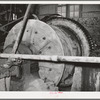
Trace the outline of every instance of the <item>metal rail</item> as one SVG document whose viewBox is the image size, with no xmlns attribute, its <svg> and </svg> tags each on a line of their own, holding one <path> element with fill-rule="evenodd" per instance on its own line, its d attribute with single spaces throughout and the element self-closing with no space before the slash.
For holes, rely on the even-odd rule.
<svg viewBox="0 0 100 100">
<path fill-rule="evenodd" d="M 54 56 L 48 55 L 32 55 L 18 54 L 0 54 L 0 58 L 9 58 L 16 59 L 31 60 L 46 61 L 54 62 L 65 63 L 71 62 L 76 63 L 100 63 L 100 57 L 85 57 L 81 56 L 83 57 L 79 56 L 62 56 L 52 55 Z"/>
</svg>

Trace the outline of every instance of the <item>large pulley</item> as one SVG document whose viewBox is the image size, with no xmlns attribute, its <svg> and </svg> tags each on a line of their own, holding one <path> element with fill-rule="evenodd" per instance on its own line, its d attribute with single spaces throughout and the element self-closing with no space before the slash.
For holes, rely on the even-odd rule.
<svg viewBox="0 0 100 100">
<path fill-rule="evenodd" d="M 50 55 L 64 55 L 63 45 L 62 44 L 60 39 L 54 30 L 48 25 L 38 20 L 29 20 L 26 27 L 24 35 L 22 41 L 32 52 L 33 54 L 35 51 L 35 54 Z M 39 67 L 39 75 L 41 79 L 45 82 L 48 88 L 51 88 L 49 87 L 50 85 L 57 86 L 59 82 L 61 79 L 63 72 L 64 68 L 64 64 L 49 63 L 45 62 L 39 62 L 39 66 L 36 67 Z M 17 24 L 11 29 L 11 30 L 8 35 L 5 42 L 4 47 L 5 48 L 11 44 L 16 40 L 16 37 L 20 29 L 22 22 L 21 22 Z M 67 55 L 71 55 L 71 50 L 69 46 L 70 46 L 69 43 L 67 45 L 64 43 L 68 41 L 65 40 L 63 43 L 68 47 L 66 47 L 67 53 L 66 51 Z M 60 30 L 57 31 L 60 33 Z"/>
</svg>

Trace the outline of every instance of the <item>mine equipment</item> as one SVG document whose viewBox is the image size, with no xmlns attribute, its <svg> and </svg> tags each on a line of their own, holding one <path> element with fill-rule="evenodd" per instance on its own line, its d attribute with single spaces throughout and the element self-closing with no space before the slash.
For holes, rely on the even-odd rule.
<svg viewBox="0 0 100 100">
<path fill-rule="evenodd" d="M 57 91 L 62 89 L 60 88 L 64 88 L 67 90 L 81 90 L 81 75 L 82 69 L 81 65 L 80 67 L 76 64 L 73 63 L 75 60 L 81 62 L 83 61 L 87 63 L 86 58 L 75 58 L 67 57 L 70 56 L 74 57 L 77 56 L 84 56 L 89 57 L 92 52 L 98 48 L 98 46 L 92 39 L 88 32 L 82 25 L 75 21 L 71 19 L 65 18 L 59 15 L 52 15 L 44 17 L 41 21 L 36 18 L 37 19 L 28 19 L 25 17 L 27 21 L 23 24 L 23 21 L 21 21 L 15 25 L 13 27 L 9 32 L 4 43 L 3 54 L 0 55 L 1 58 L 7 58 L 11 59 L 6 62 L 6 59 L 1 59 L 0 62 L 1 68 L 0 75 L 0 83 L 2 87 L 0 87 L 0 90 L 21 91 Z M 91 58 L 88 62 L 90 63 L 92 61 L 97 62 L 97 60 L 94 61 L 92 57 Z M 11 53 L 12 49 L 14 53 L 18 53 L 13 55 L 7 53 Z M 5 89 L 5 84 L 9 88 Z M 11 80 L 9 80 L 9 76 L 10 78 L 11 76 Z M 22 37 L 22 34 L 19 33 L 24 33 Z M 5 79 L 8 79 L 6 82 L 5 81 Z M 21 27 L 23 29 L 20 31 Z M 78 80 L 76 79 L 79 78 Z"/>
</svg>

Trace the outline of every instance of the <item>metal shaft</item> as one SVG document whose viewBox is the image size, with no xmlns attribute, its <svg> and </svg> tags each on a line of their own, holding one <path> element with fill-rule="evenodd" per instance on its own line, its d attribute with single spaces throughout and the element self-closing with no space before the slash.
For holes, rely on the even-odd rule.
<svg viewBox="0 0 100 100">
<path fill-rule="evenodd" d="M 31 60 L 46 61 L 57 62 L 62 63 L 66 63 L 70 62 L 77 63 L 77 62 L 82 63 L 100 63 L 100 57 L 88 57 L 74 56 L 62 56 L 52 55 L 54 56 L 48 55 L 32 55 L 18 54 L 0 54 L 0 58 L 10 58 L 8 57 L 14 58 L 27 60 Z"/>
</svg>

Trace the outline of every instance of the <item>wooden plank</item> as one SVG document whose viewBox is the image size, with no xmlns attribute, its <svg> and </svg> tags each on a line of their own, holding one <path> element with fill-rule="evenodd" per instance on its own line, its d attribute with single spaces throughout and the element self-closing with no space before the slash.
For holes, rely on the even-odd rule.
<svg viewBox="0 0 100 100">
<path fill-rule="evenodd" d="M 73 63 L 71 62 L 76 63 L 100 63 L 100 57 L 88 57 L 74 56 L 64 56 L 50 55 L 32 55 L 18 54 L 0 54 L 0 58 L 14 58 L 28 60 L 32 60 L 47 61 L 55 62 L 64 63 L 70 62 Z"/>
</svg>

